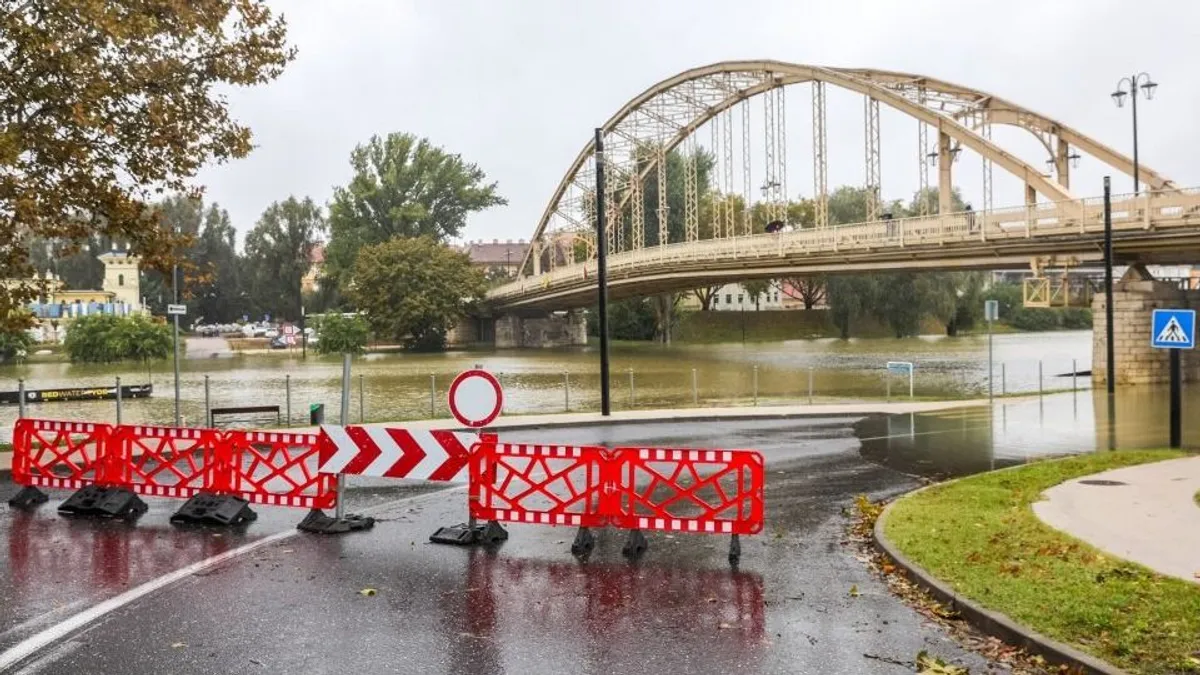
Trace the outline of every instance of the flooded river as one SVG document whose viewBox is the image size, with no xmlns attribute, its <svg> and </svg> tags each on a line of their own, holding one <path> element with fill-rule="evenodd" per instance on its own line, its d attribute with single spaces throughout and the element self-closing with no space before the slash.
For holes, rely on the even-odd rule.
<svg viewBox="0 0 1200 675">
<path fill-rule="evenodd" d="M 888 360 L 914 363 L 913 395 L 918 398 L 986 397 L 988 384 L 987 339 L 983 335 L 957 338 L 929 337 L 912 339 L 810 340 L 769 343 L 698 345 L 617 344 L 613 350 L 611 383 L 614 409 L 755 405 L 807 402 L 811 377 L 813 402 L 876 399 L 909 397 L 907 374 L 887 374 Z M 478 365 L 499 374 L 506 393 L 505 415 L 597 410 L 599 406 L 598 350 L 592 348 L 552 350 L 459 351 L 435 354 L 373 354 L 354 359 L 350 422 L 447 417 L 446 391 L 451 380 L 461 370 Z M 341 381 L 341 359 L 296 353 L 208 354 L 212 341 L 193 341 L 192 357 L 181 361 L 181 409 L 187 425 L 204 424 L 206 376 L 209 399 L 213 408 L 276 405 L 285 418 L 289 407 L 293 424 L 307 424 L 309 404 L 325 404 L 326 421 L 338 422 Z M 994 338 L 995 393 L 1036 393 L 1040 386 L 1047 392 L 1072 390 L 1071 372 L 1090 370 L 1092 341 L 1090 331 L 999 335 Z M 126 385 L 146 382 L 146 371 L 135 364 L 99 366 L 58 363 L 37 363 L 0 368 L 0 390 L 15 390 L 20 377 L 30 389 L 111 385 L 118 375 Z M 1120 391 L 1117 402 L 1123 436 L 1136 432 L 1125 420 L 1165 418 L 1163 424 L 1141 427 L 1138 438 L 1121 438 L 1122 442 L 1142 444 L 1165 428 L 1166 388 L 1138 387 Z M 153 365 L 154 397 L 124 401 L 122 421 L 170 424 L 174 413 L 170 362 Z M 1090 376 L 1081 375 L 1073 383 L 1081 392 L 1051 406 L 1029 408 L 1060 423 L 1095 425 L 1107 412 L 1102 396 L 1093 401 Z M 117 413 L 113 401 L 51 403 L 28 406 L 29 416 L 114 422 Z M 1031 425 L 1028 411 L 1011 420 L 1001 418 L 1007 408 L 998 404 L 996 426 L 1012 438 L 1028 432 L 1030 442 L 1045 437 L 1041 420 Z M 274 415 L 217 419 L 216 423 L 248 427 L 275 426 Z M 0 434 L 7 440 L 17 407 L 0 405 Z M 1192 405 L 1200 407 L 1196 390 L 1185 386 L 1185 410 Z M 910 435 L 918 445 L 925 436 L 919 428 Z M 906 435 L 869 432 L 866 437 Z"/>
<path fill-rule="evenodd" d="M 987 394 L 987 337 L 930 337 L 909 339 L 805 340 L 769 343 L 690 345 L 619 344 L 613 348 L 611 381 L 615 409 L 719 405 L 763 405 L 808 401 L 810 378 L 813 399 L 820 402 L 883 397 L 905 398 L 910 394 L 907 374 L 887 375 L 887 361 L 905 361 L 914 363 L 913 395 L 919 398 L 953 398 Z M 446 392 L 453 375 L 477 364 L 499 374 L 506 393 L 506 415 L 594 410 L 599 408 L 598 352 L 594 347 L 557 350 L 460 351 L 435 354 L 374 354 L 354 359 L 350 420 L 380 421 L 447 416 Z M 340 358 L 290 353 L 207 355 L 193 343 L 193 355 L 181 364 L 181 410 L 189 424 L 203 424 L 206 375 L 212 408 L 277 404 L 286 418 L 289 388 L 292 420 L 306 422 L 309 403 L 325 403 L 327 421 L 337 421 L 341 383 Z M 995 392 L 1037 392 L 1040 361 L 1045 390 L 1071 388 L 1071 368 L 1090 369 L 1092 344 L 1090 331 L 995 336 Z M 0 389 L 16 390 L 18 377 L 30 388 L 43 388 L 111 385 L 119 375 L 123 384 L 146 383 L 147 371 L 136 364 L 98 366 L 63 363 L 38 363 L 0 368 Z M 123 402 L 123 421 L 169 423 L 173 415 L 172 375 L 169 361 L 153 365 L 154 397 Z M 114 420 L 116 406 L 110 401 L 43 404 L 29 407 L 29 415 L 63 419 Z M 7 428 L 16 415 L 15 406 L 0 407 L 0 423 Z M 1089 388 L 1090 377 L 1081 376 L 1076 384 Z"/>
</svg>

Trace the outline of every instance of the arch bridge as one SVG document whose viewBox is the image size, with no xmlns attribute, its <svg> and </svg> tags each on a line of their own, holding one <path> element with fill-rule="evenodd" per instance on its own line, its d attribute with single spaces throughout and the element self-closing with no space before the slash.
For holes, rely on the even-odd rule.
<svg viewBox="0 0 1200 675">
<path fill-rule="evenodd" d="M 627 103 L 602 127 L 610 298 L 683 290 L 757 278 L 908 269 L 989 269 L 1090 262 L 1102 259 L 1103 198 L 1077 196 L 1071 189 L 1070 168 L 1083 156 L 1108 166 L 1116 174 L 1133 176 L 1135 168 L 1129 157 L 1069 126 L 991 94 L 922 75 L 870 69 L 820 67 L 771 61 L 731 61 L 695 68 L 655 84 Z M 586 143 L 560 182 L 538 222 L 516 280 L 489 291 L 488 304 L 496 312 L 560 310 L 592 305 L 596 291 L 596 155 L 594 142 Z M 1149 166 L 1137 166 L 1144 192 L 1113 195 L 1114 249 L 1124 262 L 1188 262 L 1200 251 L 1200 189 L 1182 188 Z M 829 86 L 863 97 L 865 211 L 857 222 L 833 222 L 829 202 L 826 92 Z M 879 111 L 882 104 L 917 121 L 914 158 L 918 167 L 918 195 L 915 214 L 892 219 L 883 200 Z M 811 89 L 812 177 L 811 212 L 796 213 L 788 183 L 787 90 L 801 85 Z M 954 171 L 964 148 L 981 162 L 982 202 L 976 210 L 954 212 Z M 1048 155 L 1046 174 L 991 138 L 996 125 L 1015 127 L 1033 136 Z M 1024 203 L 1000 207 L 992 204 L 992 178 L 997 168 L 1024 185 Z"/>
</svg>

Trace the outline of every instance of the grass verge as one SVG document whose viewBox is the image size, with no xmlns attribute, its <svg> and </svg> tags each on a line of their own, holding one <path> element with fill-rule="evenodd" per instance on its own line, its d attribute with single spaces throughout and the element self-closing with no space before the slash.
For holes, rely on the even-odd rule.
<svg viewBox="0 0 1200 675">
<path fill-rule="evenodd" d="M 1109 556 L 1040 522 L 1030 508 L 1044 490 L 1070 479 L 1115 468 L 1179 457 L 1183 454 L 1169 451 L 1121 451 L 1040 462 L 1016 469 L 979 475 L 932 488 L 898 501 L 890 511 L 884 533 L 902 553 L 965 596 L 1047 636 L 1072 645 L 1129 671 L 1150 674 L 1200 673 L 1200 586 L 1158 575 L 1138 565 Z"/>
</svg>

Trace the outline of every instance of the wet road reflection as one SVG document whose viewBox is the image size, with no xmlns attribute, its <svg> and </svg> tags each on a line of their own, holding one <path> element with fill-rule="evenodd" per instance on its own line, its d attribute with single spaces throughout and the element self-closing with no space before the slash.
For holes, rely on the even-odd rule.
<svg viewBox="0 0 1200 675">
<path fill-rule="evenodd" d="M 728 568 L 725 537 L 650 533 L 650 552 L 637 564 L 620 557 L 621 532 L 601 530 L 592 559 L 576 562 L 568 552 L 573 529 L 510 524 L 511 539 L 495 551 L 433 546 L 426 539 L 436 527 L 462 521 L 466 508 L 464 491 L 430 495 L 386 509 L 374 532 L 343 537 L 300 536 L 268 547 L 145 598 L 38 657 L 36 672 L 208 673 L 383 672 L 433 674 L 670 672 L 675 673 L 893 673 L 898 667 L 866 654 L 909 661 L 922 649 L 981 673 L 987 660 L 960 647 L 889 593 L 845 545 L 846 512 L 856 495 L 892 497 L 920 484 L 910 475 L 957 476 L 1047 456 L 1107 447 L 1107 426 L 1093 421 L 1106 404 L 1101 392 L 1050 396 L 929 415 L 652 424 L 513 431 L 506 437 L 510 442 L 744 448 L 758 448 L 767 460 L 766 529 L 762 535 L 744 538 L 740 570 Z M 33 586 L 10 596 L 17 605 L 85 597 L 93 585 L 125 583 L 122 573 L 86 566 L 120 562 L 132 568 L 183 550 L 187 557 L 230 544 L 206 543 L 204 533 L 179 532 L 163 538 L 117 529 L 87 528 L 53 517 L 20 525 L 9 514 L 0 523 L 8 531 L 8 587 Z M 1119 425 L 1121 442 L 1131 447 L 1161 444 L 1166 424 L 1129 417 Z"/>
<path fill-rule="evenodd" d="M 1155 389 L 1123 391 L 1116 399 L 1116 425 L 1110 424 L 1107 395 L 1102 391 L 1082 391 L 1014 401 L 998 398 L 993 405 L 958 409 L 929 414 L 872 416 L 855 423 L 854 430 L 862 442 L 862 455 L 872 460 L 906 473 L 936 478 L 955 477 L 1022 463 L 1034 458 L 1109 449 L 1111 444 L 1124 449 L 1164 447 L 1168 444 L 1167 398 Z M 1200 416 L 1184 417 L 1184 447 L 1200 447 Z"/>
</svg>

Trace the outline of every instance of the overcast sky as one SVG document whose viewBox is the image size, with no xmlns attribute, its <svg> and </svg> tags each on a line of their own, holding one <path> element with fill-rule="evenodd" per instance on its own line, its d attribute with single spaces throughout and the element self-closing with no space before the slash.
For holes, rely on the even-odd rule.
<svg viewBox="0 0 1200 675">
<path fill-rule="evenodd" d="M 1141 160 L 1184 186 L 1200 185 L 1200 76 L 1200 3 L 1189 0 L 954 0 L 722 0 L 338 0 L 274 0 L 271 4 L 286 16 L 299 55 L 281 78 L 268 85 L 231 93 L 233 115 L 252 128 L 258 148 L 247 158 L 202 172 L 209 199 L 226 207 L 243 235 L 267 205 L 294 193 L 326 204 L 334 187 L 349 180 L 349 151 L 372 135 L 400 131 L 418 134 L 480 166 L 510 204 L 472 216 L 464 239 L 528 239 L 555 186 L 594 129 L 645 87 L 689 68 L 722 60 L 768 58 L 804 64 L 888 69 L 918 73 L 986 90 L 1070 125 L 1128 154 L 1132 151 L 1130 110 L 1116 108 L 1108 95 L 1121 77 L 1144 69 L 1160 83 L 1155 99 L 1139 107 Z M 830 186 L 863 182 L 862 97 L 829 92 Z M 898 113 L 882 114 L 884 196 L 908 199 L 917 184 L 916 124 Z M 790 196 L 812 196 L 808 87 L 788 90 Z M 1107 167 L 1086 158 L 1071 178 L 1074 194 L 1098 196 Z M 1042 168 L 1045 155 L 1023 131 L 996 132 L 995 140 Z M 968 199 L 980 199 L 978 158 L 965 158 L 955 175 Z M 995 205 L 1020 204 L 1020 185 L 996 172 Z M 1114 175 L 1114 190 L 1130 190 L 1131 178 Z"/>
</svg>

